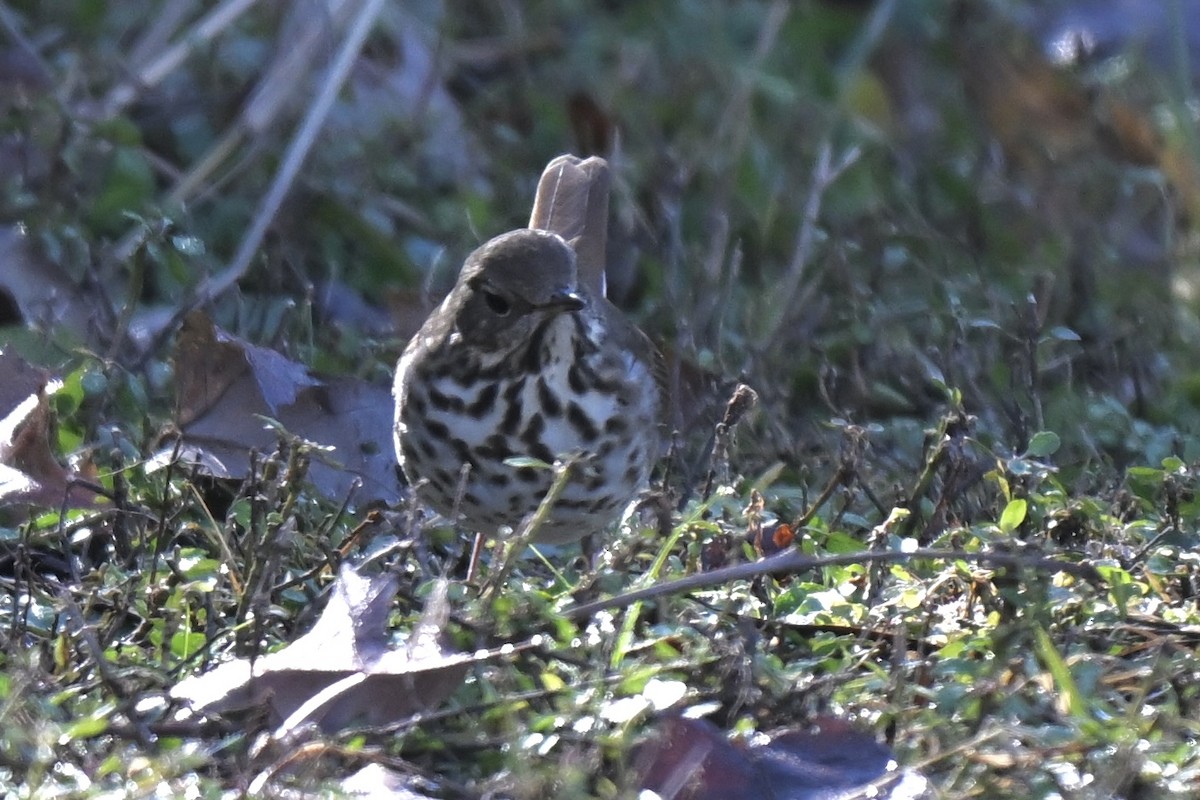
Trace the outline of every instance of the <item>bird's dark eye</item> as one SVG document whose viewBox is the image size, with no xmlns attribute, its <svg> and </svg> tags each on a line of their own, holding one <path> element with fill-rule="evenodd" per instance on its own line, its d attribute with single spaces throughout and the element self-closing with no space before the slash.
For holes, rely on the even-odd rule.
<svg viewBox="0 0 1200 800">
<path fill-rule="evenodd" d="M 501 317 L 505 316 L 510 312 L 511 308 L 510 304 L 506 299 L 499 295 L 485 290 L 483 294 L 485 302 L 490 310 Z"/>
</svg>

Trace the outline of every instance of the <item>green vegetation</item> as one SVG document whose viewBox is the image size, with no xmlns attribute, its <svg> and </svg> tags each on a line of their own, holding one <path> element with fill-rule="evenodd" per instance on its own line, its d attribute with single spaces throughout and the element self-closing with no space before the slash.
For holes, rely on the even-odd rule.
<svg viewBox="0 0 1200 800">
<path fill-rule="evenodd" d="M 0 486 L 0 785 L 13 797 L 212 797 L 332 792 L 364 764 L 384 764 L 429 797 L 632 797 L 632 750 L 670 697 L 732 733 L 806 728 L 820 716 L 848 719 L 886 743 L 943 797 L 1194 797 L 1200 789 L 1200 392 L 1197 240 L 1200 182 L 1187 59 L 1154 65 L 1133 57 L 1054 67 L 1005 13 L 1018 3 L 669 2 L 385 3 L 279 210 L 265 203 L 365 4 L 349 3 L 345 20 L 319 4 L 261 4 L 204 28 L 199 4 L 64 1 L 0 5 L 0 347 L 62 382 L 49 390 L 48 454 L 79 483 L 28 505 Z M 223 720 L 178 719 L 170 687 L 221 662 L 276 652 L 313 626 L 340 562 L 371 559 L 401 578 L 387 626 L 403 642 L 428 606 L 438 568 L 460 577 L 468 543 L 388 496 L 388 380 L 400 349 L 469 250 L 491 235 L 525 224 L 541 167 L 561 151 L 605 153 L 614 167 L 610 295 L 682 363 L 679 448 L 658 491 L 588 562 L 571 548 L 520 558 L 493 595 L 451 582 L 444 645 L 455 652 L 517 647 L 475 664 L 445 703 L 383 726 L 272 736 L 279 723 L 254 713 Z M 703 587 L 574 618 L 570 606 L 747 559 L 785 523 L 809 556 L 932 548 L 1027 557 L 1024 568 L 961 558 L 859 563 Z M 179 456 L 210 408 L 204 387 L 251 342 L 287 356 L 246 355 L 266 399 L 244 435 L 220 427 L 222 443 L 255 451 L 243 477 L 215 478 Z M 9 426 L 0 431 L 0 463 L 47 481 L 41 451 L 17 448 Z M 758 391 L 757 409 L 713 437 L 736 378 Z M 358 455 L 379 485 L 352 489 L 328 476 Z M 329 451 L 312 431 L 349 429 L 368 452 Z M 239 340 L 183 337 L 197 310 Z M 1034 564 L 1043 556 L 1095 567 L 1099 581 Z M 297 417 L 277 412 L 301 394 L 308 404 Z M 326 381 L 312 396 L 299 363 Z M 4 385 L 18 385 L 17 367 L 0 362 Z M 270 222 L 260 244 L 248 239 L 257 219 Z M 177 62 L 164 56 L 175 41 L 191 49 Z M 200 353 L 235 353 L 200 369 Z"/>
</svg>

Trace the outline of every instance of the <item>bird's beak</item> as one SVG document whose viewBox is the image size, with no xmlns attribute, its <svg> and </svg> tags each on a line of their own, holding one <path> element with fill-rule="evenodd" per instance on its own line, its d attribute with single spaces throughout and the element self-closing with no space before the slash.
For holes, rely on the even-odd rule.
<svg viewBox="0 0 1200 800">
<path fill-rule="evenodd" d="M 563 291 L 555 293 L 545 304 L 544 308 L 567 312 L 579 311 L 587 306 L 587 300 L 577 292 L 573 291 Z"/>
</svg>

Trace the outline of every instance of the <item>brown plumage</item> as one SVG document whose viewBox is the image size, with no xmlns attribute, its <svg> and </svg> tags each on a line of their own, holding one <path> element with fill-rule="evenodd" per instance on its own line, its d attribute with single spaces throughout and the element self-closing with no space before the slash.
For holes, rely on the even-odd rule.
<svg viewBox="0 0 1200 800">
<path fill-rule="evenodd" d="M 664 415 L 661 360 L 648 338 L 603 297 L 604 236 L 607 221 L 608 167 L 600 158 L 584 161 L 564 156 L 550 163 L 540 182 L 530 226 L 490 239 L 467 258 L 454 288 L 405 349 L 397 368 L 395 435 L 397 457 L 418 498 L 446 516 L 458 512 L 465 527 L 491 536 L 506 526 L 514 529 L 537 508 L 551 486 L 553 471 L 509 461 L 526 457 L 549 463 L 561 457 L 578 456 L 578 465 L 536 538 L 540 541 L 572 541 L 610 524 L 645 483 L 661 448 L 661 421 Z"/>
</svg>

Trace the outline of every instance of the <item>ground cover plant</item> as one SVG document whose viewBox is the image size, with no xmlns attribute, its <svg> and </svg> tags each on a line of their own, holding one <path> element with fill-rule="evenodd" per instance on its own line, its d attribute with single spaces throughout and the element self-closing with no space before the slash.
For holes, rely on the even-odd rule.
<svg viewBox="0 0 1200 800">
<path fill-rule="evenodd" d="M 1182 3 L 536 2 L 92 2 L 0 3 L 0 731 L 0 785 L 13 797 L 325 796 L 390 786 L 394 797 L 627 797 L 652 784 L 662 797 L 823 796 L 817 786 L 772 771 L 773 745 L 812 755 L 822 742 L 845 743 L 834 776 L 869 782 L 875 762 L 893 759 L 933 797 L 1194 797 L 1200 789 L 1199 399 L 1196 236 L 1200 179 L 1194 105 L 1200 17 Z M 674 445 L 639 508 L 587 551 L 487 552 L 479 584 L 463 583 L 467 538 L 409 503 L 391 454 L 391 374 L 399 353 L 476 244 L 526 223 L 541 167 L 561 152 L 604 155 L 613 169 L 608 295 L 661 344 L 671 371 Z M 703 742 L 741 782 L 721 787 L 662 742 Z"/>
</svg>

